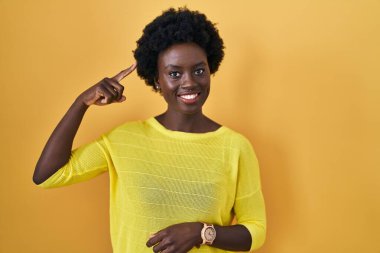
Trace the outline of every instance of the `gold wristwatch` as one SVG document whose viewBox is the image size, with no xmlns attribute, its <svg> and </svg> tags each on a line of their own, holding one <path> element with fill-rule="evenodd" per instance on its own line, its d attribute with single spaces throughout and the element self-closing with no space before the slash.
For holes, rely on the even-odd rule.
<svg viewBox="0 0 380 253">
<path fill-rule="evenodd" d="M 202 245 L 203 244 L 212 245 L 212 244 L 216 237 L 216 231 L 213 225 L 209 225 L 205 223 L 201 231 L 201 237 L 203 241 Z"/>
</svg>

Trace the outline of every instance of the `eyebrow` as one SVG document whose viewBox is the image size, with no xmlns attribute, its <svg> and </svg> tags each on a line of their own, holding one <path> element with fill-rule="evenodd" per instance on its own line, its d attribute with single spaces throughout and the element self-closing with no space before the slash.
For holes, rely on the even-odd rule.
<svg viewBox="0 0 380 253">
<path fill-rule="evenodd" d="M 169 64 L 165 66 L 165 69 L 170 68 L 181 68 L 181 66 L 173 65 L 174 64 Z M 203 66 L 201 65 L 205 65 L 207 64 L 203 61 L 201 62 L 200 62 L 194 65 L 194 67 Z"/>
</svg>

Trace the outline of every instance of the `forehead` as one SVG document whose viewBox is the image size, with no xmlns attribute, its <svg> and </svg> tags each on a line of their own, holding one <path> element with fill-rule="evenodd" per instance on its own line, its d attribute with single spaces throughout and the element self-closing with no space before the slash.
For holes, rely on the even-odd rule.
<svg viewBox="0 0 380 253">
<path fill-rule="evenodd" d="M 165 67 L 169 65 L 173 65 L 182 67 L 191 66 L 204 62 L 207 63 L 207 57 L 205 51 L 201 47 L 194 43 L 185 43 L 181 44 L 176 44 L 171 46 L 159 54 L 158 59 L 158 63 L 159 67 Z"/>
</svg>

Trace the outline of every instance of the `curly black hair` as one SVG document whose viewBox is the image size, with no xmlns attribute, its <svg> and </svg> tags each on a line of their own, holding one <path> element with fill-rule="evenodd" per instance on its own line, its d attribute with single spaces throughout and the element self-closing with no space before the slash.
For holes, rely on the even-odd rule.
<svg viewBox="0 0 380 253">
<path fill-rule="evenodd" d="M 191 11 L 185 7 L 176 10 L 173 8 L 168 9 L 146 26 L 141 37 L 137 42 L 137 47 L 134 52 L 134 56 L 137 62 L 137 74 L 143 79 L 147 85 L 152 86 L 154 91 L 157 91 L 154 83 L 157 76 L 157 60 L 160 53 L 169 47 L 175 44 L 191 42 L 197 44 L 206 52 L 211 75 L 217 71 L 224 56 L 224 46 L 223 41 L 219 35 L 218 31 L 214 24 L 209 21 L 205 15 L 197 11 Z"/>
</svg>

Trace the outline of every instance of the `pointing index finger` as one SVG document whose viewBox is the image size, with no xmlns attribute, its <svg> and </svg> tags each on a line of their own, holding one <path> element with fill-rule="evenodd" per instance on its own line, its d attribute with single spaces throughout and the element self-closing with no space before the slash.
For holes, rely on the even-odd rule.
<svg viewBox="0 0 380 253">
<path fill-rule="evenodd" d="M 128 68 L 122 71 L 116 75 L 111 79 L 113 79 L 118 82 L 119 82 L 124 78 L 127 76 L 136 69 L 137 64 L 136 62 Z"/>
</svg>

